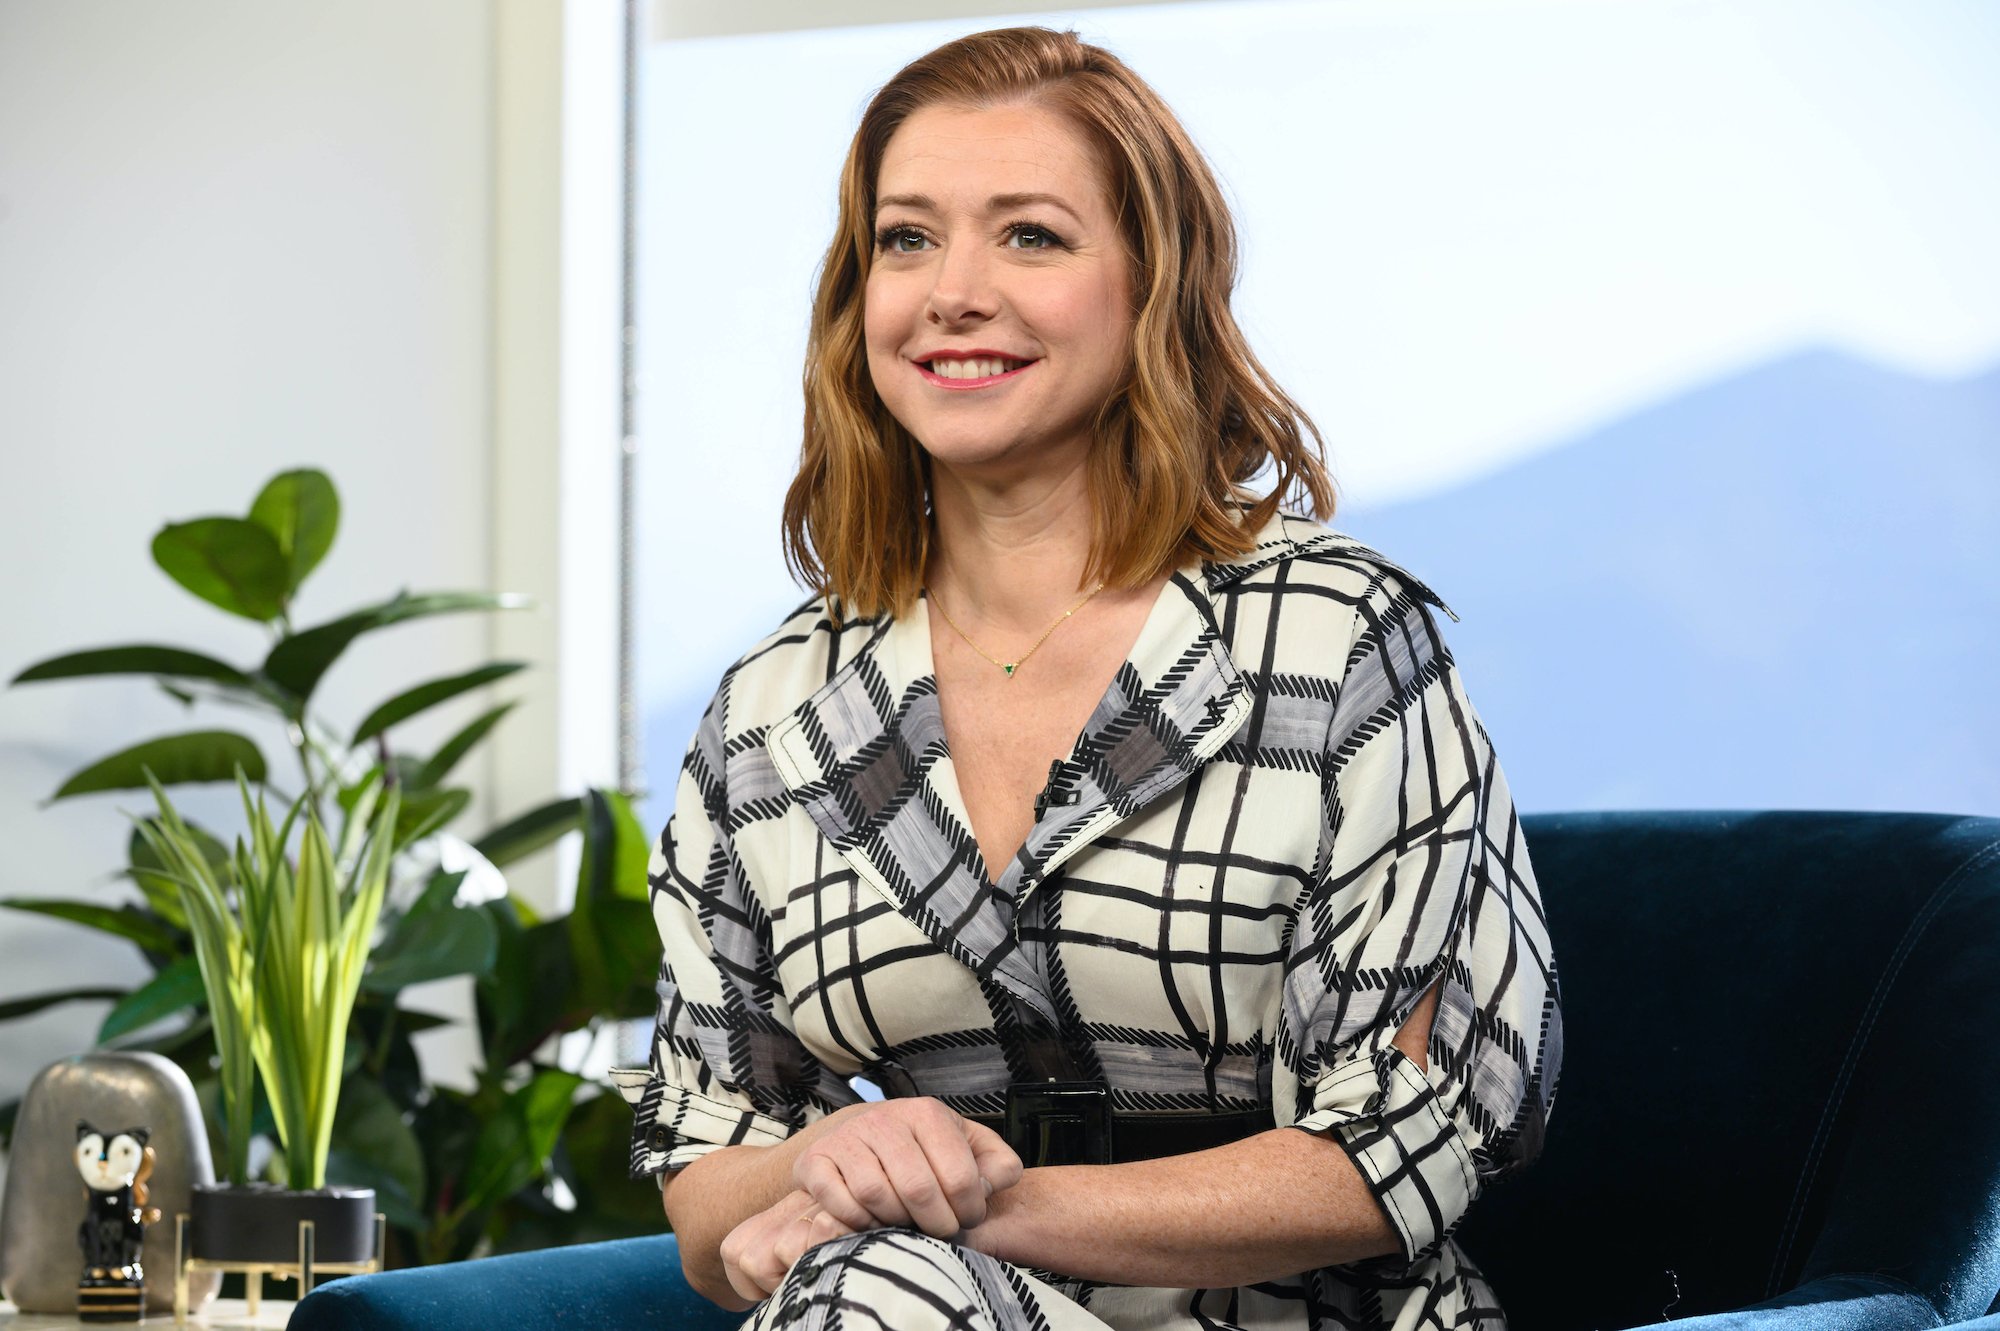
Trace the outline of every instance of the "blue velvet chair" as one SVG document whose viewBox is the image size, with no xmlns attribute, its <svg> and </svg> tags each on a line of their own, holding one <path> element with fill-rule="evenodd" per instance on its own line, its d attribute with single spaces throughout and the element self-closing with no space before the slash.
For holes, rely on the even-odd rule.
<svg viewBox="0 0 2000 1331">
<path fill-rule="evenodd" d="M 1490 1187 L 1460 1232 L 1467 1250 L 1492 1279 L 1517 1331 L 1610 1331 L 1674 1322 L 1688 1331 L 1907 1331 L 1969 1323 L 1959 1331 L 2000 1331 L 2000 1288 L 2000 1061 L 1985 1037 L 2000 1026 L 2000 819 L 1908 814 L 1643 812 L 1529 817 L 1526 827 L 1559 955 L 1568 1043 L 1544 1158 L 1522 1178 Z M 740 1320 L 695 1297 L 681 1281 L 674 1242 L 663 1236 L 336 1281 L 300 1303 L 294 1331 L 493 1331 L 494 1327 L 647 1327 L 670 1331 L 721 1331 Z"/>
</svg>

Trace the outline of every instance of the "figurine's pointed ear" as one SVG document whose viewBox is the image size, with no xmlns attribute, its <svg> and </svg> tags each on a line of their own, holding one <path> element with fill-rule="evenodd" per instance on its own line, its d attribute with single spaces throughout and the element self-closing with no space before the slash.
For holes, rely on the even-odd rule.
<svg viewBox="0 0 2000 1331">
<path fill-rule="evenodd" d="M 145 1147 L 149 1140 L 149 1130 L 143 1126 L 129 1129 L 123 1134 L 135 1140 L 140 1147 Z"/>
<path fill-rule="evenodd" d="M 80 1143 L 85 1137 L 97 1132 L 86 1120 L 79 1119 L 77 1123 L 77 1139 Z"/>
</svg>

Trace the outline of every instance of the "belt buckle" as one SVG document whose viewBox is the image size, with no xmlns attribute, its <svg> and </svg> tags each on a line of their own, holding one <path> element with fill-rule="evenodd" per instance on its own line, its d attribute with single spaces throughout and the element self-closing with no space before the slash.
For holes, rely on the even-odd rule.
<svg viewBox="0 0 2000 1331">
<path fill-rule="evenodd" d="M 1112 1163 L 1113 1149 L 1109 1086 L 1101 1081 L 1068 1082 L 1048 1081 L 1037 1083 L 1016 1083 L 1008 1085 L 1006 1104 L 1006 1138 L 1026 1167 Z"/>
</svg>

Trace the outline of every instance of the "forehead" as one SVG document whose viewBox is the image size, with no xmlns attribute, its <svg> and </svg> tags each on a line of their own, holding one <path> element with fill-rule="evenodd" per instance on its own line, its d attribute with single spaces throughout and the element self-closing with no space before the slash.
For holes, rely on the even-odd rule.
<svg viewBox="0 0 2000 1331">
<path fill-rule="evenodd" d="M 1060 113 L 1039 105 L 1025 103 L 986 107 L 929 106 L 910 114 L 886 145 L 877 181 L 877 197 L 915 193 L 935 198 L 944 209 L 979 210 L 990 195 L 1045 192 L 1061 195 L 1080 208 L 1108 209 L 1108 185 L 1093 147 Z"/>
</svg>

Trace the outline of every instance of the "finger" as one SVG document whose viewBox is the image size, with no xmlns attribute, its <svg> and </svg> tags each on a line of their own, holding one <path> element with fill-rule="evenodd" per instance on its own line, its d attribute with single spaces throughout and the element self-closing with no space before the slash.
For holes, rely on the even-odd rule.
<svg viewBox="0 0 2000 1331">
<path fill-rule="evenodd" d="M 724 1239 L 720 1251 L 728 1283 L 737 1296 L 755 1302 L 763 1300 L 770 1291 L 753 1273 L 752 1267 L 768 1244 L 763 1235 L 769 1212 L 764 1212 L 745 1220 L 732 1229 Z"/>
<path fill-rule="evenodd" d="M 836 1217 L 845 1225 L 855 1230 L 871 1227 L 878 1223 L 870 1209 L 856 1198 L 833 1152 L 826 1149 L 816 1149 L 800 1157 L 794 1168 L 794 1182 L 815 1200 L 824 1211 Z"/>
<path fill-rule="evenodd" d="M 904 1131 L 884 1134 L 876 1143 L 876 1154 L 912 1224 L 933 1237 L 949 1239 L 962 1228 L 926 1153 L 913 1134 L 906 1127 Z"/>
<path fill-rule="evenodd" d="M 883 1152 L 894 1138 L 900 1135 L 911 1152 L 915 1149 L 905 1133 L 898 1133 L 891 1124 L 888 1131 L 873 1133 L 867 1141 L 853 1138 L 827 1142 L 827 1153 L 833 1157 L 848 1193 L 865 1212 L 865 1219 L 855 1229 L 910 1225 L 914 1222 L 891 1178 Z"/>
<path fill-rule="evenodd" d="M 921 1124 L 915 1139 L 925 1155 L 932 1175 L 959 1229 L 969 1228 L 984 1221 L 988 1192 L 964 1129 L 965 1121 L 947 1110 L 938 1120 Z"/>
<path fill-rule="evenodd" d="M 999 1192 L 1019 1182 L 1024 1172 L 1024 1167 L 1018 1155 L 998 1133 L 982 1124 L 966 1120 L 965 1125 L 968 1144 L 982 1177 L 992 1185 L 992 1191 Z"/>
</svg>

